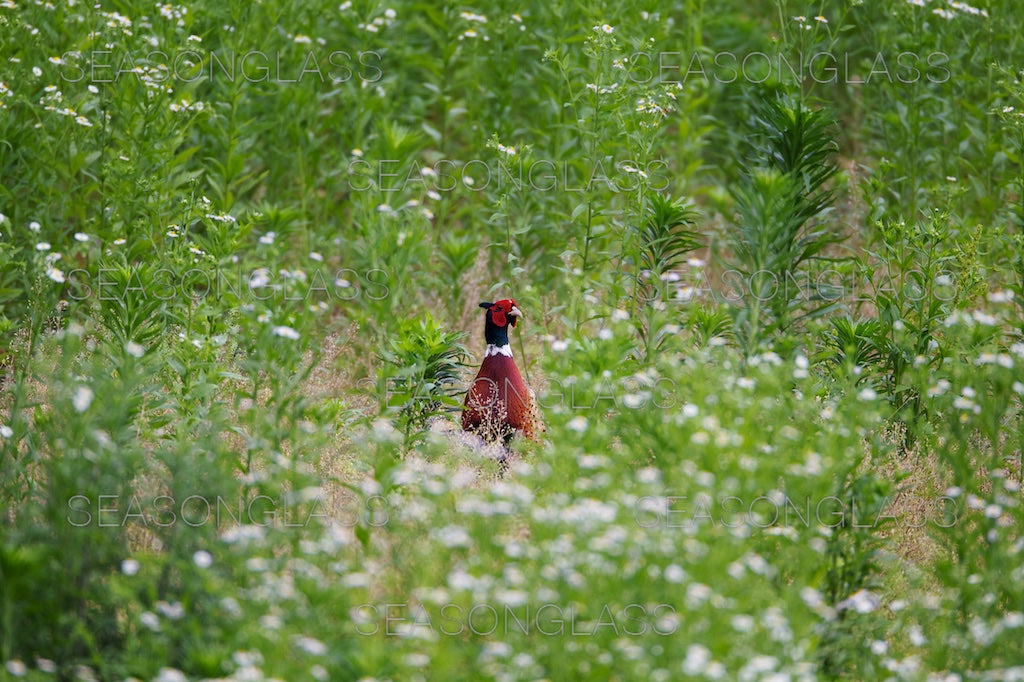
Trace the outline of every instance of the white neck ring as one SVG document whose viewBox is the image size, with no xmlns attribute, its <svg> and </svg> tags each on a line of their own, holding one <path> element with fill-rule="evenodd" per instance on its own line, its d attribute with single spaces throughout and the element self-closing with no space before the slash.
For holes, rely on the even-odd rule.
<svg viewBox="0 0 1024 682">
<path fill-rule="evenodd" d="M 500 346 L 492 344 L 487 344 L 487 345 L 484 357 L 486 358 L 495 355 L 502 355 L 511 358 L 512 354 L 511 347 L 507 344 Z"/>
</svg>

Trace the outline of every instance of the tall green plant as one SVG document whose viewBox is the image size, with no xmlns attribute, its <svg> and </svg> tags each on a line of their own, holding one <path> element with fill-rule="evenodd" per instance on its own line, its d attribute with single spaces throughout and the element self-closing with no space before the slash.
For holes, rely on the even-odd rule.
<svg viewBox="0 0 1024 682">
<path fill-rule="evenodd" d="M 895 418 L 906 426 L 906 446 L 912 444 L 929 412 L 927 404 L 923 399 L 929 379 L 922 369 L 938 370 L 953 350 L 944 341 L 941 333 L 947 318 L 977 296 L 981 284 L 974 236 L 961 234 L 950 225 L 946 215 L 935 214 L 926 222 L 880 224 L 879 247 L 868 250 L 874 265 L 862 264 L 862 276 L 872 287 L 870 297 L 878 314 L 878 323 L 871 327 L 875 355 L 868 357 L 876 363 L 865 369 L 877 377 L 876 385 L 889 401 Z M 978 337 L 977 344 L 988 339 Z"/>
<path fill-rule="evenodd" d="M 638 243 L 640 272 L 647 276 L 638 294 L 646 304 L 637 319 L 637 329 L 641 346 L 641 356 L 644 362 L 649 362 L 653 353 L 659 346 L 665 335 L 659 334 L 661 311 L 666 307 L 666 288 L 665 275 L 680 267 L 685 256 L 702 245 L 700 234 L 692 228 L 697 214 L 691 202 L 654 193 L 647 195 L 645 216 L 642 225 L 636 229 Z"/>
<path fill-rule="evenodd" d="M 691 201 L 678 200 L 658 194 L 649 194 L 647 198 L 647 215 L 642 226 L 637 229 L 640 240 L 640 262 L 642 269 L 649 271 L 653 280 L 659 280 L 666 273 L 680 266 L 684 257 L 702 245 L 700 234 L 692 228 L 697 214 Z"/>
<path fill-rule="evenodd" d="M 834 300 L 823 300 L 798 280 L 811 261 L 824 259 L 826 249 L 844 238 L 831 226 L 818 220 L 831 204 L 835 191 L 827 185 L 838 170 L 831 157 L 838 149 L 831 136 L 832 122 L 825 113 L 783 96 L 764 97 L 755 105 L 751 148 L 743 169 L 743 179 L 730 190 L 738 212 L 727 238 L 733 254 L 730 265 L 743 282 L 742 300 L 736 311 L 735 331 L 746 354 L 752 354 L 772 334 L 785 331 L 800 321 L 823 315 L 838 306 Z"/>
<path fill-rule="evenodd" d="M 457 406 L 456 396 L 460 391 L 462 376 L 469 353 L 459 341 L 467 334 L 447 331 L 428 313 L 418 318 L 404 321 L 393 332 L 386 349 L 379 356 L 385 364 L 381 372 L 385 411 L 394 415 L 407 443 L 412 441 L 417 429 L 421 428 L 429 417 L 445 413 Z"/>
</svg>

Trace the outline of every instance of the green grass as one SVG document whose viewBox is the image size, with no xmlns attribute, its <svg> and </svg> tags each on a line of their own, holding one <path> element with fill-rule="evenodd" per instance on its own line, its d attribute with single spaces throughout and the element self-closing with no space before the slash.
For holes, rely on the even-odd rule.
<svg viewBox="0 0 1024 682">
<path fill-rule="evenodd" d="M 0 638 L 2 679 L 565 680 L 985 679 L 1020 676 L 1024 354 L 1024 90 L 1021 86 L 1022 18 L 1014 2 L 777 2 L 473 5 L 370 3 L 125 3 L 9 2 L 0 7 Z M 513 296 L 527 317 L 511 332 L 516 361 L 536 393 L 547 429 L 541 443 L 515 442 L 508 472 L 458 434 L 458 407 L 483 349 L 480 301 Z"/>
</svg>

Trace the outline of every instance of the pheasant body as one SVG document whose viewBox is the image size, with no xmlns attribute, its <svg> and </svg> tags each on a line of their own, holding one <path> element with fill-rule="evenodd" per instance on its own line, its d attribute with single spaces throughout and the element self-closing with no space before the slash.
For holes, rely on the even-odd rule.
<svg viewBox="0 0 1024 682">
<path fill-rule="evenodd" d="M 540 430 L 535 397 L 525 382 L 515 362 L 508 340 L 508 326 L 515 326 L 517 319 L 523 315 L 510 298 L 493 303 L 481 303 L 480 307 L 487 308 L 485 327 L 486 351 L 479 371 L 467 395 L 462 416 L 463 430 L 475 432 L 490 441 L 502 440 L 507 443 L 516 432 L 520 432 L 528 438 L 537 439 Z"/>
</svg>

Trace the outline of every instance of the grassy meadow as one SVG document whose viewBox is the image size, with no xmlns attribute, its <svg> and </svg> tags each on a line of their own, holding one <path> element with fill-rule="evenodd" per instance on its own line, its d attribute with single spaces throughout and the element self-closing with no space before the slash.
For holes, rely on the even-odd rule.
<svg viewBox="0 0 1024 682">
<path fill-rule="evenodd" d="M 655 680 L 1024 680 L 1024 468 L 1024 12 L 1014 0 L 894 0 L 450 3 L 369 0 L 145 3 L 132 0 L 3 0 L 0 4 L 0 680 Z M 513 297 L 526 316 L 509 335 L 516 362 L 536 394 L 546 429 L 540 441 L 514 440 L 508 470 L 457 431 L 463 397 L 484 353 L 482 302 Z"/>
</svg>

